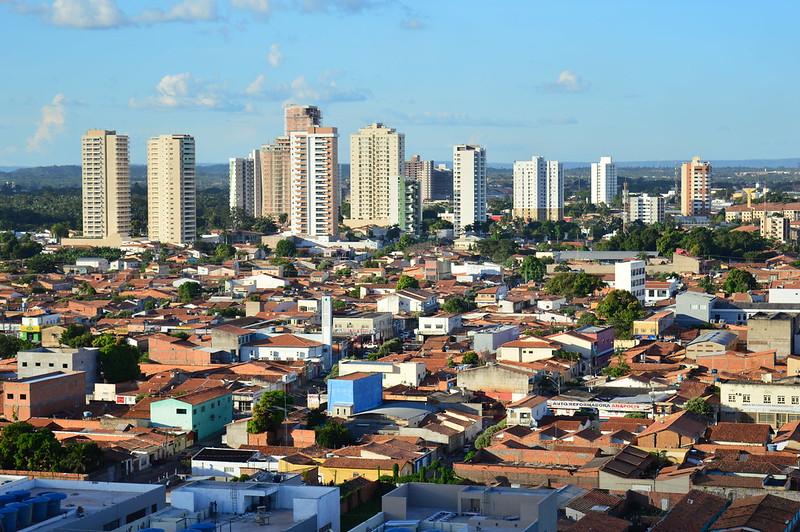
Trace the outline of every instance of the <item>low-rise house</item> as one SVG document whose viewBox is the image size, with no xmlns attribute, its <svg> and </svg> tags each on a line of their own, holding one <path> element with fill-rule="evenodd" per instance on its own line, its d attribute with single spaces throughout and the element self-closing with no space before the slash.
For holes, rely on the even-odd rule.
<svg viewBox="0 0 800 532">
<path fill-rule="evenodd" d="M 737 423 L 721 422 L 716 425 L 708 427 L 705 439 L 710 443 L 720 445 L 752 446 L 765 447 L 770 441 L 773 431 L 770 425 L 765 424 L 747 423 Z"/>
<path fill-rule="evenodd" d="M 324 360 L 326 351 L 324 344 L 318 341 L 291 334 L 281 334 L 249 342 L 241 346 L 241 361 L 253 360 L 298 361 L 315 359 Z"/>
<path fill-rule="evenodd" d="M 461 314 L 445 313 L 441 312 L 432 316 L 423 316 L 419 318 L 419 323 L 417 332 L 421 335 L 451 335 L 455 329 L 462 326 L 462 319 Z"/>
<path fill-rule="evenodd" d="M 553 339 L 540 337 L 531 335 L 500 345 L 497 350 L 497 359 L 521 362 L 531 362 L 541 360 L 551 359 L 562 346 L 560 343 Z"/>
<path fill-rule="evenodd" d="M 549 413 L 547 405 L 547 398 L 539 395 L 531 395 L 506 405 L 507 423 L 509 426 L 514 425 L 519 425 L 535 427 L 540 419 Z"/>
<path fill-rule="evenodd" d="M 678 449 L 690 446 L 698 442 L 706 432 L 707 425 L 695 419 L 690 412 L 684 410 L 658 420 L 638 434 L 636 444 L 641 447 L 664 449 Z"/>
<path fill-rule="evenodd" d="M 359 372 L 347 375 L 329 379 L 327 383 L 328 389 L 328 412 L 337 417 L 348 417 L 380 406 L 382 402 L 382 374 Z"/>
<path fill-rule="evenodd" d="M 49 417 L 59 413 L 80 414 L 86 403 L 86 380 L 83 372 L 73 372 L 55 371 L 55 372 L 5 381 L 3 385 L 3 415 L 6 420 L 25 421 L 32 417 Z"/>
<path fill-rule="evenodd" d="M 20 351 L 17 355 L 17 368 L 18 376 L 23 379 L 36 376 L 43 375 L 58 371 L 73 372 L 82 372 L 85 380 L 85 394 L 93 394 L 95 383 L 100 382 L 99 348 L 80 348 L 76 349 L 64 348 L 47 348 L 41 347 L 25 351 Z"/>
<path fill-rule="evenodd" d="M 339 376 L 345 376 L 356 372 L 379 373 L 382 375 L 382 382 L 383 388 L 389 388 L 398 385 L 403 385 L 413 387 L 418 387 L 426 375 L 426 367 L 424 362 L 384 362 L 360 360 L 348 360 L 346 359 L 339 362 Z"/>
<path fill-rule="evenodd" d="M 389 294 L 377 300 L 377 310 L 380 312 L 389 312 L 393 314 L 398 314 L 403 312 L 427 314 L 433 312 L 438 306 L 436 294 L 423 290 L 411 288 L 397 291 L 393 294 Z"/>
<path fill-rule="evenodd" d="M 150 406 L 151 418 L 153 426 L 176 427 L 194 431 L 197 435 L 197 440 L 202 440 L 220 433 L 224 430 L 226 424 L 230 423 L 233 418 L 233 405 L 231 391 L 221 387 L 217 387 L 186 394 L 178 397 L 154 401 Z"/>
</svg>

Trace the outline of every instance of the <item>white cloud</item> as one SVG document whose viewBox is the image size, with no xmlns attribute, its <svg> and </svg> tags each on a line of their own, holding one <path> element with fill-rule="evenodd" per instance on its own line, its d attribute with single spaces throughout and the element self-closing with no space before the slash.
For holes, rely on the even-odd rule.
<svg viewBox="0 0 800 532">
<path fill-rule="evenodd" d="M 530 122 L 499 117 L 482 117 L 469 115 L 465 113 L 443 112 L 436 112 L 406 113 L 394 111 L 389 111 L 396 119 L 399 123 L 423 125 L 462 126 L 514 127 L 530 127 L 534 125 Z"/>
<path fill-rule="evenodd" d="M 176 4 L 166 11 L 158 8 L 154 9 L 145 10 L 139 15 L 131 19 L 135 22 L 147 24 L 178 21 L 185 22 L 199 21 L 212 21 L 218 19 L 216 0 L 184 0 Z"/>
<path fill-rule="evenodd" d="M 43 106 L 41 110 L 42 116 L 37 129 L 33 136 L 27 140 L 27 151 L 40 151 L 42 148 L 41 144 L 45 141 L 52 141 L 53 136 L 63 131 L 66 123 L 66 109 L 64 105 L 65 96 L 59 93 L 55 95 L 50 105 Z"/>
<path fill-rule="evenodd" d="M 272 10 L 272 6 L 270 0 L 231 0 L 231 5 L 235 8 L 246 10 L 263 16 L 269 15 Z"/>
<path fill-rule="evenodd" d="M 425 28 L 425 26 L 421 20 L 417 18 L 406 18 L 401 24 L 401 28 L 408 30 L 420 30 Z"/>
<path fill-rule="evenodd" d="M 589 89 L 590 83 L 583 80 L 572 72 L 571 70 L 566 70 L 561 72 L 555 82 L 546 84 L 542 87 L 545 92 L 557 92 L 568 93 L 579 92 Z"/>
<path fill-rule="evenodd" d="M 367 97 L 367 92 L 344 88 L 339 87 L 334 79 L 330 79 L 330 73 L 326 73 L 321 76 L 317 82 L 308 83 L 304 75 L 299 76 L 289 84 L 290 99 L 294 101 L 331 102 L 358 101 L 364 101 Z"/>
<path fill-rule="evenodd" d="M 49 19 L 52 24 L 62 27 L 89 29 L 108 28 L 126 24 L 126 16 L 119 8 L 114 0 L 56 0 L 50 8 Z"/>
<path fill-rule="evenodd" d="M 265 75 L 261 74 L 251 83 L 245 88 L 244 93 L 251 95 L 257 95 L 261 94 L 264 89 Z"/>
<path fill-rule="evenodd" d="M 155 88 L 155 95 L 142 100 L 130 99 L 130 106 L 137 108 L 182 109 L 193 109 L 235 111 L 241 110 L 242 105 L 231 96 L 224 84 L 207 83 L 188 72 L 164 75 Z"/>
<path fill-rule="evenodd" d="M 283 61 L 284 55 L 280 52 L 278 43 L 275 43 L 270 46 L 268 55 L 267 56 L 268 61 L 272 67 L 277 67 L 281 65 Z"/>
<path fill-rule="evenodd" d="M 379 0 L 296 0 L 296 2 L 303 11 L 310 12 L 325 12 L 335 10 L 347 13 L 359 13 L 386 3 Z"/>
</svg>

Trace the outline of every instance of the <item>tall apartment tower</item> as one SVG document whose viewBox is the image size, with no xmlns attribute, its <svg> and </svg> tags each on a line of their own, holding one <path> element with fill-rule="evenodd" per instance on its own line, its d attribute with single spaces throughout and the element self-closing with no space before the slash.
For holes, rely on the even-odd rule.
<svg viewBox="0 0 800 532">
<path fill-rule="evenodd" d="M 338 133 L 336 128 L 326 127 L 311 127 L 304 131 L 291 132 L 290 140 L 291 207 L 290 211 L 291 231 L 294 235 L 338 238 L 338 220 L 340 208 L 340 189 L 338 159 Z"/>
<path fill-rule="evenodd" d="M 109 238 L 122 239 L 129 237 L 131 221 L 130 186 L 129 139 L 124 135 L 117 135 L 115 131 L 107 130 L 89 130 L 82 138 L 82 170 L 83 236 L 87 238 Z"/>
<path fill-rule="evenodd" d="M 657 222 L 662 223 L 665 221 L 665 199 L 660 196 L 650 196 L 646 193 L 641 195 L 628 196 L 628 217 L 629 221 L 641 221 L 647 225 L 651 225 Z"/>
<path fill-rule="evenodd" d="M 195 139 L 189 135 L 176 134 L 153 137 L 147 141 L 148 211 L 148 231 L 150 240 L 165 243 L 179 244 L 190 243 L 196 240 L 196 208 Z"/>
<path fill-rule="evenodd" d="M 466 226 L 478 222 L 485 223 L 487 212 L 487 166 L 485 149 L 476 145 L 456 145 L 453 149 L 453 184 L 454 206 L 454 233 L 459 234 L 464 234 Z"/>
<path fill-rule="evenodd" d="M 232 209 L 240 209 L 251 216 L 255 216 L 256 193 L 255 178 L 255 158 L 252 156 L 245 158 L 229 158 L 229 207 Z"/>
<path fill-rule="evenodd" d="M 401 176 L 390 177 L 390 188 L 389 192 L 390 212 L 389 221 L 390 225 L 397 225 L 401 231 L 411 233 L 418 233 L 421 227 L 422 205 L 420 193 L 420 184 L 419 180 Z"/>
<path fill-rule="evenodd" d="M 513 169 L 513 214 L 515 218 L 529 219 L 540 221 L 550 220 L 557 221 L 563 219 L 564 188 L 563 165 L 556 161 L 546 161 L 542 156 L 535 156 L 529 161 L 515 161 Z"/>
<path fill-rule="evenodd" d="M 358 134 L 351 135 L 350 142 L 350 190 L 351 220 L 358 221 L 360 225 L 369 224 L 383 226 L 391 224 L 391 211 L 390 192 L 393 180 L 404 175 L 405 143 L 404 135 L 391 128 L 376 122 L 359 130 Z"/>
<path fill-rule="evenodd" d="M 709 216 L 711 208 L 711 180 L 712 168 L 710 162 L 701 162 L 700 157 L 694 156 L 691 162 L 684 162 L 681 167 L 681 214 L 684 216 Z"/>
<path fill-rule="evenodd" d="M 322 112 L 317 106 L 290 105 L 284 111 L 285 127 L 284 135 L 277 137 L 273 143 L 264 145 L 254 153 L 255 165 L 255 184 L 259 189 L 259 193 L 255 202 L 256 216 L 269 216 L 276 219 L 283 214 L 289 215 L 291 211 L 291 158 L 290 135 L 294 132 L 304 132 L 313 127 L 320 127 L 322 122 Z"/>
<path fill-rule="evenodd" d="M 433 199 L 433 185 L 432 181 L 433 173 L 433 161 L 425 161 L 421 160 L 420 156 L 415 154 L 410 157 L 405 163 L 405 177 L 419 181 L 421 201 L 429 201 Z"/>
<path fill-rule="evenodd" d="M 612 161 L 612 157 L 600 157 L 600 163 L 591 163 L 591 203 L 597 205 L 604 202 L 607 205 L 611 205 L 612 199 L 617 193 L 618 188 L 617 173 L 616 165 Z"/>
</svg>

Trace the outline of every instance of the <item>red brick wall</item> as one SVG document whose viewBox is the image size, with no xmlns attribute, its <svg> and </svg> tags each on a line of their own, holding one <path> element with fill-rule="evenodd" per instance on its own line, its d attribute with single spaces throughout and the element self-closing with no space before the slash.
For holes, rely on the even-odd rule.
<svg viewBox="0 0 800 532">
<path fill-rule="evenodd" d="M 600 454 L 599 449 L 594 453 L 563 451 L 524 449 L 486 449 L 492 454 L 508 462 L 517 462 L 537 464 L 565 465 L 574 466 L 581 466 L 587 463 Z"/>
<path fill-rule="evenodd" d="M 211 354 L 207 352 L 189 347 L 175 344 L 155 337 L 148 338 L 148 356 L 151 361 L 166 364 L 197 365 L 206 365 L 211 364 Z"/>
<path fill-rule="evenodd" d="M 42 380 L 17 382 L 13 381 L 5 382 L 3 388 L 3 411 L 5 419 L 22 421 L 35 417 L 48 417 L 60 411 L 80 411 L 85 405 L 85 378 L 82 372 L 66 373 L 56 377 Z"/>
<path fill-rule="evenodd" d="M 512 483 L 518 483 L 526 486 L 545 484 L 571 484 L 586 487 L 598 487 L 598 477 L 597 472 L 573 472 L 561 469 L 541 467 L 514 466 L 499 464 L 479 464 L 455 463 L 453 467 L 456 474 L 461 477 L 478 483 L 487 484 L 506 481 Z"/>
</svg>

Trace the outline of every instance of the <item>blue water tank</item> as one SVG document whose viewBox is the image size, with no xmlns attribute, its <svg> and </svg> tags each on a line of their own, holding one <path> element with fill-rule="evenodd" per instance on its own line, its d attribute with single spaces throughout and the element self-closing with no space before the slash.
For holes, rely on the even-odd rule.
<svg viewBox="0 0 800 532">
<path fill-rule="evenodd" d="M 20 502 L 30 497 L 30 491 L 24 490 L 15 490 L 7 492 L 9 496 L 10 495 L 15 496 L 16 502 Z"/>
<path fill-rule="evenodd" d="M 50 501 L 49 497 L 44 496 L 40 496 L 28 500 L 27 502 L 32 504 L 32 518 L 33 522 L 37 523 L 47 519 L 47 508 Z"/>
<path fill-rule="evenodd" d="M 66 494 L 58 492 L 52 492 L 45 495 L 49 500 L 47 507 L 47 513 L 48 517 L 55 517 L 61 513 L 61 502 L 68 497 Z"/>
<path fill-rule="evenodd" d="M 26 528 L 31 525 L 32 519 L 32 504 L 25 502 L 13 502 L 15 503 L 10 503 L 5 507 L 10 508 L 18 508 L 17 519 L 17 528 L 20 529 Z"/>
<path fill-rule="evenodd" d="M 188 530 L 192 531 L 192 530 L 200 532 L 212 532 L 216 531 L 217 527 L 214 523 L 195 523 L 189 526 Z"/>
<path fill-rule="evenodd" d="M 413 532 L 409 529 L 405 528 L 393 528 L 385 530 L 385 532 Z"/>
<path fill-rule="evenodd" d="M 12 502 L 16 502 L 16 497 L 12 495 L 6 494 L 4 495 L 0 495 L 0 508 L 5 507 L 8 503 Z"/>
<path fill-rule="evenodd" d="M 139 530 L 139 532 L 165 532 L 165 530 L 160 528 L 147 528 Z"/>
<path fill-rule="evenodd" d="M 0 520 L 2 523 L 4 532 L 16 532 L 17 528 L 17 519 L 18 509 L 16 508 L 5 507 L 0 509 Z"/>
</svg>

